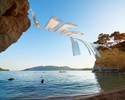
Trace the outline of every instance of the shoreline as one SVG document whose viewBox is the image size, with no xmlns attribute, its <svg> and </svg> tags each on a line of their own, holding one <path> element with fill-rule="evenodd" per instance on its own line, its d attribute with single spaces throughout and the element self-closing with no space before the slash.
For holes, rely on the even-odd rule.
<svg viewBox="0 0 125 100">
<path fill-rule="evenodd" d="M 19 100 L 23 100 L 21 99 L 26 100 L 30 100 L 28 99 L 33 100 L 125 100 L 125 86 L 123 89 L 119 89 L 106 92 L 103 92 L 91 95 L 84 95 L 70 96 L 56 97 L 50 97 L 44 98 L 40 97 L 36 98 L 19 98 L 18 99 Z M 17 98 L 15 99 L 13 100 L 16 100 Z"/>
<path fill-rule="evenodd" d="M 72 99 L 75 100 L 125 100 L 125 86 L 123 89 L 119 89 L 106 92 L 102 92 L 93 96 L 86 97 L 84 98 L 81 97 Z"/>
<path fill-rule="evenodd" d="M 60 97 L 52 97 L 44 99 L 35 99 L 38 100 L 125 100 L 125 87 L 122 89 L 112 90 L 107 92 L 103 92 L 91 95 L 85 95 L 87 96 L 83 95 L 72 96 Z"/>
</svg>

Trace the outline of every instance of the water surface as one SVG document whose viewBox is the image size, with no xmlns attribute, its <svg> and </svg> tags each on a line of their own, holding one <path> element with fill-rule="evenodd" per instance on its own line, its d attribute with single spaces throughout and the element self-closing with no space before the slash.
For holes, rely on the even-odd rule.
<svg viewBox="0 0 125 100">
<path fill-rule="evenodd" d="M 0 100 L 7 100 L 19 98 L 34 98 L 38 97 L 42 98 L 53 97 L 68 96 L 85 95 L 90 95 L 94 94 L 99 93 L 102 91 L 109 91 L 114 89 L 123 88 L 125 85 L 125 74 L 105 74 L 99 73 L 101 74 L 95 74 L 90 71 L 66 71 L 66 73 L 61 73 L 58 71 L 16 71 L 5 71 L 7 72 L 1 71 L 0 74 Z M 8 81 L 7 79 L 9 78 L 12 77 L 16 79 L 12 81 Z M 41 85 L 41 80 L 44 79 L 44 83 L 42 84 Z"/>
</svg>

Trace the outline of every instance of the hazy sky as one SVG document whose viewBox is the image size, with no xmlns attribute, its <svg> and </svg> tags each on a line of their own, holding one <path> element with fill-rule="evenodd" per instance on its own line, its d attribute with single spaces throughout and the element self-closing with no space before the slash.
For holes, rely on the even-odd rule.
<svg viewBox="0 0 125 100">
<path fill-rule="evenodd" d="M 28 31 L 23 34 L 19 40 L 5 51 L 0 54 L 0 67 L 5 68 L 7 68 L 11 70 L 19 70 L 30 67 L 42 65 L 51 65 L 68 66 L 78 68 L 93 67 L 94 63 L 95 60 L 93 56 L 90 56 L 87 50 L 84 46 L 85 45 L 80 44 L 80 46 L 82 54 L 81 56 L 73 56 L 72 53 L 71 43 L 69 38 L 65 36 L 61 35 L 57 33 L 44 30 L 44 28 L 49 19 L 53 16 L 55 16 L 65 22 L 71 22 L 78 25 L 78 27 L 70 30 L 79 31 L 86 33 L 82 36 L 77 36 L 77 37 L 89 42 L 93 42 L 97 40 L 98 34 L 103 33 L 112 33 L 115 31 L 125 32 L 125 0 L 29 0 L 30 6 L 35 12 L 38 22 L 42 25 L 42 29 L 41 29 L 34 27 L 31 12 L 29 12 L 29 17 L 31 21 L 31 26 L 28 30 Z"/>
</svg>

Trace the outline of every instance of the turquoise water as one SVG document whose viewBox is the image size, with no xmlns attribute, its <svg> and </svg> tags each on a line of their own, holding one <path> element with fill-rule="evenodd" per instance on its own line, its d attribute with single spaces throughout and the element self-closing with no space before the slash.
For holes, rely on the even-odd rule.
<svg viewBox="0 0 125 100">
<path fill-rule="evenodd" d="M 42 98 L 51 97 L 72 96 L 81 95 L 90 95 L 94 94 L 99 93 L 102 91 L 108 91 L 114 89 L 121 88 L 125 86 L 125 74 L 95 74 L 90 71 L 66 71 L 66 73 L 61 73 L 58 71 L 44 71 L 46 72 L 38 71 L 21 71 L 15 72 L 17 71 L 12 71 L 6 72 L 2 71 L 1 73 L 0 71 L 0 100 L 19 100 L 16 98 L 34 98 L 38 97 Z M 12 81 L 8 81 L 8 77 L 9 78 L 12 77 L 16 79 Z M 41 80 L 44 79 L 44 82 L 45 83 L 41 84 Z M 113 86 L 110 84 L 114 84 Z"/>
</svg>

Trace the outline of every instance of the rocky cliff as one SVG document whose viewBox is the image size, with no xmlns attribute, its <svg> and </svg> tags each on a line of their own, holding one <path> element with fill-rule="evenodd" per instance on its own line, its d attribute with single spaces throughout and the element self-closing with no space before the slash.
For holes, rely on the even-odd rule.
<svg viewBox="0 0 125 100">
<path fill-rule="evenodd" d="M 30 21 L 28 17 L 28 12 L 27 14 L 29 7 L 29 5 L 28 0 L 0 0 L 0 52 L 1 52 L 7 49 L 10 45 L 14 43 L 19 39 L 23 32 L 25 32 L 30 26 Z"/>
<path fill-rule="evenodd" d="M 110 49 L 103 48 L 101 47 L 99 48 L 99 52 L 100 52 L 102 57 L 100 58 L 97 57 L 93 71 L 96 72 L 125 72 L 125 41 L 120 43 L 119 43 L 111 47 L 110 48 Z"/>
</svg>

